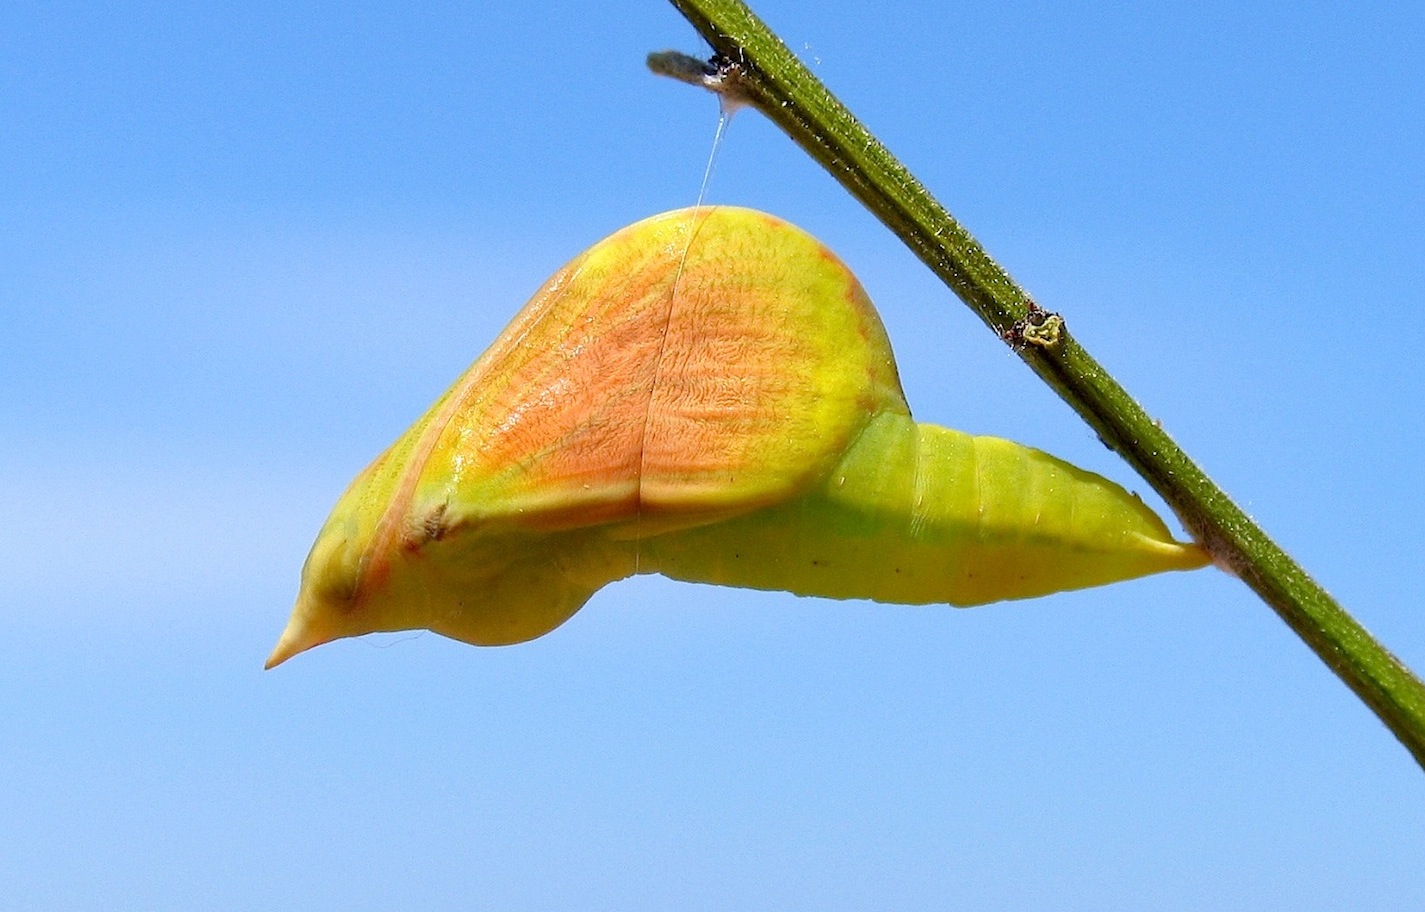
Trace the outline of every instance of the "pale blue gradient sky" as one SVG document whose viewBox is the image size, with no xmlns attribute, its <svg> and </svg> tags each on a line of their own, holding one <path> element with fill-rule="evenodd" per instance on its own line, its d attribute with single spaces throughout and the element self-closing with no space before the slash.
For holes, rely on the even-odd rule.
<svg viewBox="0 0 1425 912">
<path fill-rule="evenodd" d="M 966 611 L 827 602 L 639 579 L 609 587 L 554 635 L 517 648 L 478 651 L 431 635 L 339 642 L 262 674 L 312 537 L 343 485 L 472 361 L 551 270 L 613 228 L 695 199 L 717 117 L 713 100 L 644 71 L 646 51 L 702 44 L 663 3 L 448 5 L 19 3 L 0 11 L 0 757 L 0 882 L 8 909 L 972 909 L 1419 909 L 1425 902 L 1425 778 L 1391 737 L 1250 592 L 1214 571 Z M 1425 669 L 1418 301 L 1425 272 L 1425 11 L 1417 4 L 993 4 L 807 4 L 776 0 L 757 8 L 818 73 L 1264 524 L 1407 662 Z M 711 201 L 763 207 L 806 227 L 850 262 L 882 310 L 919 418 L 1022 440 L 1144 488 L 873 219 L 754 111 L 737 115 L 715 170 Z"/>
</svg>

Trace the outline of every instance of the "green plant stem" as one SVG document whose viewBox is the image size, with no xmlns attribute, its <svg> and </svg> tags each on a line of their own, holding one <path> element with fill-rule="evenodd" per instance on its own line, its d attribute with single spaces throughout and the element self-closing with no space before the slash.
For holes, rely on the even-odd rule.
<svg viewBox="0 0 1425 912">
<path fill-rule="evenodd" d="M 1425 685 L 1357 622 L 1218 488 L 1106 371 L 1064 330 L 1030 337 L 1023 328 L 1037 324 L 1046 316 L 979 244 L 740 0 L 669 0 L 705 38 L 722 59 L 716 75 L 702 77 L 685 56 L 672 53 L 650 55 L 650 66 L 657 72 L 704 86 L 760 109 L 877 216 L 1001 337 L 1012 340 L 1021 358 L 1165 499 L 1188 529 L 1222 567 L 1244 580 L 1386 724 L 1421 766 L 1425 768 Z"/>
</svg>

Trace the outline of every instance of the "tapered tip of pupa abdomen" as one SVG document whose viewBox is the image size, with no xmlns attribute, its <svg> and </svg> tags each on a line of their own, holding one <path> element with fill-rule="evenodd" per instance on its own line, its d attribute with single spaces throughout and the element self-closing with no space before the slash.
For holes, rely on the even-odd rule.
<svg viewBox="0 0 1425 912">
<path fill-rule="evenodd" d="M 1144 535 L 1138 535 L 1136 545 L 1138 550 L 1152 567 L 1145 573 L 1195 570 L 1211 564 L 1212 560 L 1206 549 L 1195 543 L 1155 538 Z"/>
<path fill-rule="evenodd" d="M 1113 584 L 1169 572 L 1195 570 L 1212 563 L 1206 551 L 1196 544 L 1173 541 L 1170 537 L 1135 532 L 1124 535 L 1111 549 L 1022 550 L 1004 562 L 990 562 L 997 570 L 980 572 L 971 580 L 964 580 L 965 587 L 948 601 L 958 605 L 976 605 L 1002 600 L 1034 597 Z"/>
</svg>

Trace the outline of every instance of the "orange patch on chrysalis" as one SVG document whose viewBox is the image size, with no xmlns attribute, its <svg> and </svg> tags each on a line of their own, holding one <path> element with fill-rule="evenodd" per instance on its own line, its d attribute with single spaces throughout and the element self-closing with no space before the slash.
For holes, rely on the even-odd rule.
<svg viewBox="0 0 1425 912">
<path fill-rule="evenodd" d="M 440 508 L 451 522 L 511 521 L 538 529 L 570 528 L 640 516 L 676 513 L 682 522 L 765 506 L 829 466 L 867 417 L 867 389 L 902 403 L 887 343 L 875 346 L 885 357 L 866 360 L 864 336 L 885 337 L 879 321 L 849 271 L 803 232 L 775 219 L 738 210 L 706 208 L 665 214 L 624 229 L 571 262 L 548 281 L 499 339 L 411 432 L 421 435 L 411 461 L 409 517 Z"/>
</svg>

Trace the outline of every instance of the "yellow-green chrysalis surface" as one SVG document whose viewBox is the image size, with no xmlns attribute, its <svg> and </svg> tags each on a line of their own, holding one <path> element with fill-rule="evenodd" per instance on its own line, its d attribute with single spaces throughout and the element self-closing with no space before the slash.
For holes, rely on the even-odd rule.
<svg viewBox="0 0 1425 912">
<path fill-rule="evenodd" d="M 636 573 L 657 571 L 675 579 L 891 602 L 969 605 L 1097 585 L 1208 562 L 1200 547 L 1176 542 L 1158 517 L 1122 487 L 1031 448 L 914 422 L 901 391 L 888 338 L 870 301 L 850 271 L 826 248 L 797 228 L 761 212 L 719 207 L 666 213 L 625 228 L 577 257 L 552 277 L 483 356 L 395 444 L 357 477 L 336 505 L 306 561 L 296 609 L 267 666 L 332 639 L 378 631 L 427 629 L 474 644 L 509 644 L 537 637 L 564 622 L 601 586 Z"/>
</svg>

